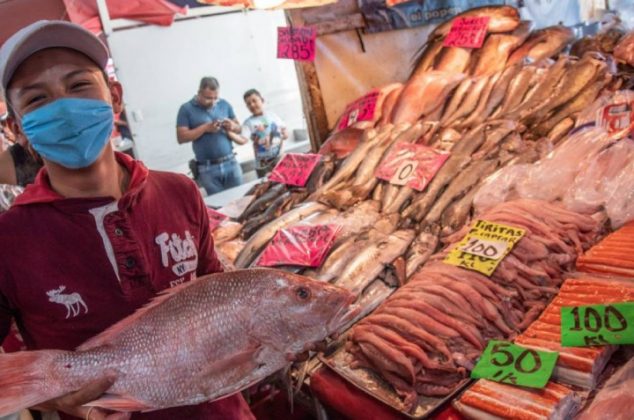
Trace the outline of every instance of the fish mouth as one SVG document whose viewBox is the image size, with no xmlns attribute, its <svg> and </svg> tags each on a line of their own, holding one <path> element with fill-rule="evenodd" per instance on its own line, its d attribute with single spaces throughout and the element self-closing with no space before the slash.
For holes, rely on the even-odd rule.
<svg viewBox="0 0 634 420">
<path fill-rule="evenodd" d="M 340 308 L 336 314 L 332 319 L 327 328 L 330 336 L 336 337 L 340 331 L 339 330 L 345 325 L 358 316 L 362 309 L 360 305 L 355 305 L 352 303 L 356 300 L 356 296 L 352 295 L 347 300 Z"/>
</svg>

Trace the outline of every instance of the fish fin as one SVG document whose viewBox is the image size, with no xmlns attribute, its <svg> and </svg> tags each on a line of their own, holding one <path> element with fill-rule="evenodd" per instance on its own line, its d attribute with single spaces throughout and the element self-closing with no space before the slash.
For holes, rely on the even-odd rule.
<svg viewBox="0 0 634 420">
<path fill-rule="evenodd" d="M 60 396 L 73 390 L 65 389 L 56 384 L 50 383 L 47 379 L 47 373 L 51 371 L 53 360 L 60 355 L 67 352 L 49 350 L 40 351 L 23 351 L 10 354 L 0 354 L 0 390 L 0 417 L 10 414 Z"/>
<path fill-rule="evenodd" d="M 192 281 L 161 291 L 151 300 L 144 306 L 135 311 L 134 313 L 113 325 L 97 335 L 87 340 L 76 349 L 78 351 L 84 351 L 105 345 L 115 337 L 135 324 L 140 318 L 153 309 L 183 290 L 196 284 L 197 280 Z"/>
<path fill-rule="evenodd" d="M 244 351 L 223 359 L 212 361 L 202 369 L 200 375 L 204 377 L 207 376 L 215 375 L 219 372 L 223 372 L 229 369 L 233 368 L 237 365 L 248 364 L 249 368 L 256 367 L 257 363 L 258 354 L 263 347 L 260 345 L 250 347 Z"/>
<path fill-rule="evenodd" d="M 131 396 L 110 394 L 107 393 L 98 399 L 85 404 L 85 406 L 102 408 L 104 409 L 123 412 L 150 411 L 155 410 L 152 405 L 135 398 Z"/>
</svg>

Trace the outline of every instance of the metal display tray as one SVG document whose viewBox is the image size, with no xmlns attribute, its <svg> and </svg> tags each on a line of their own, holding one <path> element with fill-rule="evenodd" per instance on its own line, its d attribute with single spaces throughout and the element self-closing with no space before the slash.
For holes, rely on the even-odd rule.
<svg viewBox="0 0 634 420">
<path fill-rule="evenodd" d="M 341 346 L 334 352 L 328 356 L 321 354 L 318 357 L 323 363 L 351 384 L 363 392 L 411 419 L 420 419 L 427 418 L 451 400 L 473 381 L 466 377 L 453 392 L 447 396 L 438 398 L 419 396 L 418 403 L 413 411 L 409 411 L 404 405 L 401 399 L 396 393 L 391 385 L 386 382 L 376 373 L 368 369 L 362 368 L 354 369 L 350 368 L 350 361 L 351 355 L 345 351 L 344 346 Z"/>
</svg>

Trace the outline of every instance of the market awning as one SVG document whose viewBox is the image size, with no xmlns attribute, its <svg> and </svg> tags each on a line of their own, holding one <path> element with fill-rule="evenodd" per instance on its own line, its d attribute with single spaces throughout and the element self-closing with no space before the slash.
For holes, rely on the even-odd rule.
<svg viewBox="0 0 634 420">
<path fill-rule="evenodd" d="M 112 19 L 117 19 L 121 18 L 134 20 L 150 24 L 165 26 L 171 25 L 177 13 L 186 13 L 184 8 L 166 0 L 107 0 L 108 11 Z M 81 25 L 95 33 L 101 32 L 101 24 L 96 0 L 91 0 L 79 2 L 75 0 L 64 0 L 68 13 L 69 18 L 71 21 Z"/>
</svg>

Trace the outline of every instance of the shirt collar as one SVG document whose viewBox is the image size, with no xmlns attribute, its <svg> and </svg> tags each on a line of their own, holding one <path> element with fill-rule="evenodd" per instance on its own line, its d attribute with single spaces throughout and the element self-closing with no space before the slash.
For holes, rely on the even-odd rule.
<svg viewBox="0 0 634 420">
<path fill-rule="evenodd" d="M 112 197 L 67 198 L 54 191 L 51 185 L 46 168 L 44 166 L 39 172 L 33 184 L 28 185 L 23 193 L 17 197 L 13 205 L 18 206 L 46 203 L 71 203 L 102 201 L 106 200 L 113 201 Z M 138 194 L 143 188 L 146 183 L 149 171 L 140 161 L 135 160 L 128 155 L 119 152 L 115 152 L 116 161 L 125 167 L 130 175 L 129 187 L 120 200 L 120 207 L 132 204 Z"/>
</svg>

